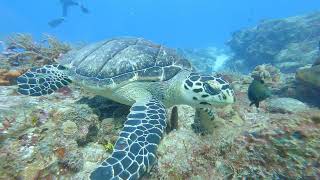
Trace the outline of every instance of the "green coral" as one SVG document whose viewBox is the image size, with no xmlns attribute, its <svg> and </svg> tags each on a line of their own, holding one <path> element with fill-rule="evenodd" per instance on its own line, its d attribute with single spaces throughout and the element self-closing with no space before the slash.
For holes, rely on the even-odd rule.
<svg viewBox="0 0 320 180">
<path fill-rule="evenodd" d="M 104 143 L 106 144 L 103 144 L 104 149 L 108 152 L 111 153 L 113 151 L 114 145 L 112 143 L 108 142 Z"/>
<path fill-rule="evenodd" d="M 30 118 L 30 119 L 32 126 L 36 126 L 38 123 L 39 118 L 35 115 L 32 115 Z"/>
</svg>

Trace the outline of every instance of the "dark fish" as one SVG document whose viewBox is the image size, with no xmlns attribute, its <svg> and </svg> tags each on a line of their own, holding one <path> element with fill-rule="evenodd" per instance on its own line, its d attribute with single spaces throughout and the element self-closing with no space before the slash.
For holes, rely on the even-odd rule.
<svg viewBox="0 0 320 180">
<path fill-rule="evenodd" d="M 313 64 L 312 67 L 315 66 L 320 65 L 320 57 L 318 57 Z"/>
<path fill-rule="evenodd" d="M 312 67 L 315 66 L 320 65 L 320 40 L 318 43 L 318 56 L 314 63 L 313 63 Z"/>
<path fill-rule="evenodd" d="M 256 107 L 259 108 L 259 103 L 267 98 L 271 96 L 271 92 L 264 82 L 263 80 L 254 79 L 250 85 L 249 84 L 248 93 L 248 97 L 251 103 L 250 104 L 251 107 L 254 103 Z"/>
</svg>

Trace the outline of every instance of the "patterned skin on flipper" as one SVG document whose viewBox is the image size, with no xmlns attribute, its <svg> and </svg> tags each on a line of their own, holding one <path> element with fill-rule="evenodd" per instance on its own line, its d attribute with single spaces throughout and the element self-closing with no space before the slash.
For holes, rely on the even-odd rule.
<svg viewBox="0 0 320 180">
<path fill-rule="evenodd" d="M 47 65 L 40 68 L 33 68 L 29 70 L 25 73 L 17 78 L 17 83 L 19 87 L 18 90 L 19 93 L 24 95 L 35 96 L 40 96 L 53 93 L 55 91 L 63 87 L 68 85 L 71 81 L 62 71 L 66 69 L 63 66 L 59 65 Z"/>
<path fill-rule="evenodd" d="M 146 170 L 150 170 L 156 159 L 156 151 L 166 127 L 166 111 L 161 102 L 155 99 L 150 99 L 152 100 L 139 101 L 134 104 L 131 108 L 123 129 L 115 145 L 112 155 L 108 158 L 96 169 L 90 174 L 90 179 L 95 180 L 103 180 L 130 179 L 135 180 L 140 178 Z"/>
</svg>

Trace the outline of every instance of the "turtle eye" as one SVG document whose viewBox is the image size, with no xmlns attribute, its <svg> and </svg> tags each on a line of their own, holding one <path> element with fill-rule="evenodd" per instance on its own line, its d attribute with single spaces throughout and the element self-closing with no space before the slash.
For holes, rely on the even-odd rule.
<svg viewBox="0 0 320 180">
<path fill-rule="evenodd" d="M 204 83 L 204 90 L 211 95 L 215 95 L 220 94 L 221 90 L 221 89 L 213 87 L 208 83 Z"/>
</svg>

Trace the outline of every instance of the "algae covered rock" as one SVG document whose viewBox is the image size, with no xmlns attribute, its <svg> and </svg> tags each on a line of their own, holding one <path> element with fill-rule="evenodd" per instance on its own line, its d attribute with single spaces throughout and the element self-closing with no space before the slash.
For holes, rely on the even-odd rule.
<svg viewBox="0 0 320 180">
<path fill-rule="evenodd" d="M 317 65 L 310 68 L 304 68 L 297 71 L 296 76 L 296 80 L 297 84 L 296 88 L 297 96 L 300 100 L 305 101 L 314 105 L 319 106 L 320 106 L 320 98 L 319 100 L 320 94 L 320 65 Z"/>
<path fill-rule="evenodd" d="M 98 116 L 94 114 L 93 110 L 87 105 L 83 104 L 76 104 L 69 107 L 64 108 L 59 111 L 56 118 L 63 122 L 64 122 L 63 131 L 66 134 L 73 134 L 77 132 L 76 137 L 76 138 L 78 145 L 82 146 L 90 142 L 94 141 L 98 134 L 98 124 L 99 126 Z M 77 131 L 76 132 L 75 125 L 76 127 L 77 125 Z"/>
<path fill-rule="evenodd" d="M 235 54 L 230 62 L 231 66 L 240 64 L 234 64 L 240 61 L 243 68 L 247 68 L 250 69 L 261 63 L 270 63 L 281 69 L 281 71 L 288 71 L 293 72 L 298 68 L 307 64 L 312 64 L 318 54 L 318 50 L 320 30 L 320 12 L 305 15 L 286 18 L 284 19 L 279 19 L 262 21 L 256 26 L 252 28 L 242 30 L 234 33 L 228 44 Z"/>
<path fill-rule="evenodd" d="M 85 104 L 89 106 L 94 112 L 95 113 L 99 116 L 99 120 L 103 121 L 101 120 L 108 118 L 120 118 L 125 119 L 126 115 L 130 113 L 129 112 L 130 106 L 124 105 L 108 99 L 102 96 L 95 96 L 91 97 L 83 97 L 79 100 L 76 102 L 80 104 Z"/>
<path fill-rule="evenodd" d="M 58 163 L 64 168 L 66 168 L 71 171 L 74 172 L 79 172 L 83 167 L 84 161 L 83 157 L 83 153 L 79 151 L 67 151 L 61 159 L 59 159 Z"/>
<path fill-rule="evenodd" d="M 73 122 L 69 120 L 67 121 L 62 124 L 62 129 L 65 136 L 73 136 L 78 132 L 78 128 L 76 124 L 76 123 Z"/>
<path fill-rule="evenodd" d="M 302 81 L 302 82 L 315 87 L 318 88 L 320 88 L 320 65 L 317 65 L 310 68 L 306 68 L 304 69 L 298 70 L 296 74 L 296 78 L 298 81 Z"/>
<path fill-rule="evenodd" d="M 269 112 L 276 113 L 292 113 L 305 111 L 308 107 L 307 105 L 300 101 L 292 98 L 275 98 L 267 101 L 267 109 Z"/>
</svg>

